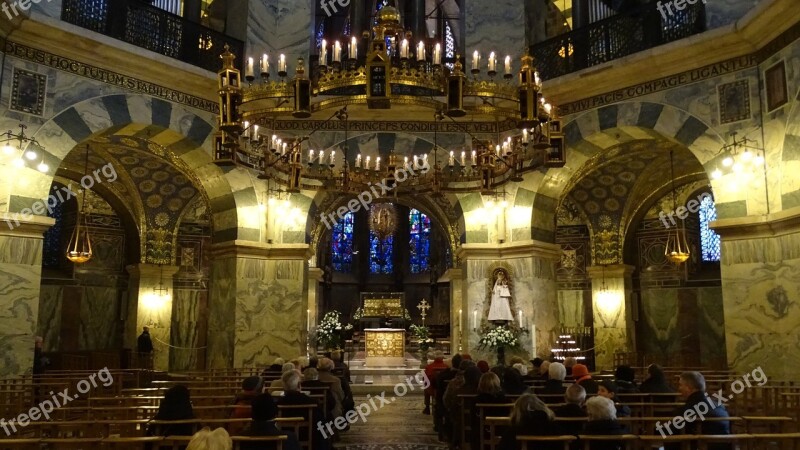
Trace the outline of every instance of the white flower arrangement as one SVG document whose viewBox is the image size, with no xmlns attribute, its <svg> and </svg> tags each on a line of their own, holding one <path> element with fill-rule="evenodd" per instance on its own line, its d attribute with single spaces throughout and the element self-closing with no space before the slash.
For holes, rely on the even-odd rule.
<svg viewBox="0 0 800 450">
<path fill-rule="evenodd" d="M 325 314 L 317 328 L 317 337 L 318 343 L 322 344 L 324 348 L 336 348 L 340 343 L 340 332 L 342 329 L 342 325 L 340 321 L 341 314 L 337 311 L 332 311 Z"/>
<path fill-rule="evenodd" d="M 434 342 L 434 339 L 430 337 L 430 331 L 427 327 L 414 324 L 409 326 L 409 330 L 417 340 L 420 346 L 420 350 L 424 352 L 427 351 Z"/>
<path fill-rule="evenodd" d="M 496 349 L 499 347 L 517 347 L 519 344 L 519 340 L 515 331 L 505 326 L 499 326 L 489 330 L 479 339 L 479 348 L 489 348 Z"/>
</svg>

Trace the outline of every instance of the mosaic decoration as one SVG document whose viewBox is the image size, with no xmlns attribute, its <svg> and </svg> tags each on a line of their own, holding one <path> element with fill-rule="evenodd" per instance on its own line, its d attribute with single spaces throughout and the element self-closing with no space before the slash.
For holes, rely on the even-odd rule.
<svg viewBox="0 0 800 450">
<path fill-rule="evenodd" d="M 720 123 L 723 124 L 745 120 L 750 118 L 750 106 L 749 83 L 747 79 L 743 79 L 733 83 L 723 84 L 718 87 L 718 91 L 720 110 Z"/>
<path fill-rule="evenodd" d="M 10 104 L 9 109 L 16 111 L 39 116 L 43 116 L 46 96 L 46 92 L 47 76 L 14 67 Z"/>
</svg>

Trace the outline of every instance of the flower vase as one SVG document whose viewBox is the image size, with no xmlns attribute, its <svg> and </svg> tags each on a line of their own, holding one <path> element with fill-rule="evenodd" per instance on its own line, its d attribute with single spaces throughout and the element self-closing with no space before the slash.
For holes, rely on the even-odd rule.
<svg viewBox="0 0 800 450">
<path fill-rule="evenodd" d="M 497 364 L 501 366 L 505 366 L 505 350 L 504 346 L 498 346 L 497 349 Z"/>
</svg>

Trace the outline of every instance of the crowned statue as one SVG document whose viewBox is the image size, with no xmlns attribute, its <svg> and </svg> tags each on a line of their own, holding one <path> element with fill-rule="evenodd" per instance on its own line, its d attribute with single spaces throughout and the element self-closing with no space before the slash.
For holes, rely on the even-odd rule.
<svg viewBox="0 0 800 450">
<path fill-rule="evenodd" d="M 500 269 L 495 272 L 495 282 L 492 291 L 490 307 L 488 318 L 488 322 L 509 322 L 514 320 L 510 305 L 511 298 L 511 294 L 508 283 L 506 270 Z"/>
</svg>

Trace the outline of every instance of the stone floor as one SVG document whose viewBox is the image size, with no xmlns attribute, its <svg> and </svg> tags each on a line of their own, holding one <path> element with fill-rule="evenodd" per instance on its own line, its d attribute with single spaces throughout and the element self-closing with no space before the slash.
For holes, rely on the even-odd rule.
<svg viewBox="0 0 800 450">
<path fill-rule="evenodd" d="M 368 408 L 370 412 L 365 421 L 359 420 L 352 425 L 349 431 L 343 433 L 341 440 L 335 445 L 337 449 L 352 450 L 440 450 L 448 448 L 445 444 L 439 442 L 433 430 L 431 416 L 422 414 L 423 404 L 423 397 L 421 393 L 410 393 L 402 397 L 396 396 L 393 389 L 386 389 L 384 397 L 389 404 L 383 404 L 372 396 L 358 395 L 355 399 L 357 408 L 362 404 L 362 410 Z M 377 411 L 372 405 L 378 407 Z"/>
</svg>

